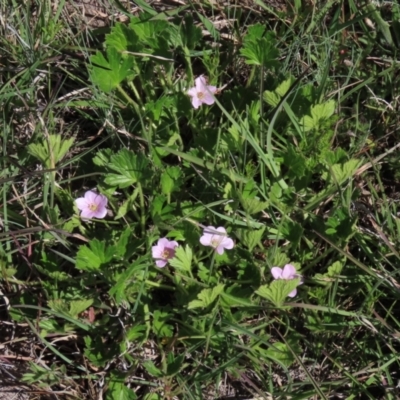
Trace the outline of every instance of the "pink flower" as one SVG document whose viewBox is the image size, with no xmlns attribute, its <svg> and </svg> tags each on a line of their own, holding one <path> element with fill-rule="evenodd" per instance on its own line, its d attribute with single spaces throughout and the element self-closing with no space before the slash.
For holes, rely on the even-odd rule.
<svg viewBox="0 0 400 400">
<path fill-rule="evenodd" d="M 162 238 L 158 240 L 157 245 L 152 246 L 152 256 L 156 261 L 156 265 L 161 268 L 167 264 L 169 259 L 173 258 L 175 255 L 175 249 L 179 244 L 175 241 L 170 241 L 166 238 Z"/>
<path fill-rule="evenodd" d="M 296 269 L 293 265 L 289 264 L 286 264 L 283 269 L 276 267 L 271 268 L 271 275 L 272 273 L 274 279 L 282 279 L 289 280 L 298 278 L 302 278 L 301 277 L 300 275 L 296 273 Z M 295 289 L 287 295 L 290 297 L 295 297 L 297 293 L 297 289 Z M 299 285 L 303 284 L 300 280 Z"/>
<path fill-rule="evenodd" d="M 208 226 L 203 230 L 203 235 L 200 239 L 200 243 L 205 246 L 209 246 L 214 248 L 218 254 L 222 255 L 224 253 L 224 249 L 231 249 L 234 247 L 234 243 L 232 239 L 227 236 L 226 228 L 220 227 L 216 228 L 212 226 Z"/>
<path fill-rule="evenodd" d="M 215 94 L 218 89 L 214 86 L 207 85 L 206 78 L 202 75 L 195 79 L 195 87 L 189 89 L 187 93 L 192 97 L 192 104 L 195 109 L 198 109 L 201 105 L 203 103 L 208 105 L 212 105 L 215 101 L 213 94 Z"/>
<path fill-rule="evenodd" d="M 107 197 L 101 194 L 99 194 L 93 191 L 87 191 L 84 196 L 75 200 L 76 205 L 81 212 L 81 218 L 87 219 L 96 218 L 104 218 L 107 214 L 107 208 L 106 208 L 108 201 Z"/>
</svg>

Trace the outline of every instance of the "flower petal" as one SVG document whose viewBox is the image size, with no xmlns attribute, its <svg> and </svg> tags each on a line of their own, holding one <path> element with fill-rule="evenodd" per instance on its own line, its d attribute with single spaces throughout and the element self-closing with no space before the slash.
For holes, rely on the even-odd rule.
<svg viewBox="0 0 400 400">
<path fill-rule="evenodd" d="M 216 228 L 213 226 L 208 226 L 204 228 L 204 234 L 214 235 L 217 232 L 221 232 L 226 233 L 226 232 L 223 227 L 217 228 Z M 222 228 L 222 231 L 219 229 Z"/>
<path fill-rule="evenodd" d="M 196 87 L 192 87 L 194 88 L 190 88 L 187 92 L 187 93 L 189 96 L 193 97 L 197 96 L 197 92 Z"/>
<path fill-rule="evenodd" d="M 179 246 L 178 242 L 174 241 L 168 241 L 168 243 L 169 244 L 165 245 L 165 247 L 170 249 L 174 249 L 178 246 Z"/>
<path fill-rule="evenodd" d="M 166 238 L 160 238 L 157 243 L 157 246 L 162 247 L 164 250 L 164 247 L 167 247 L 169 243 L 169 240 Z"/>
<path fill-rule="evenodd" d="M 217 87 L 215 86 L 208 85 L 207 88 L 206 92 L 211 92 L 213 94 L 217 91 Z"/>
<path fill-rule="evenodd" d="M 211 246 L 212 238 L 213 235 L 206 233 L 204 233 L 202 237 L 201 235 L 200 242 L 201 244 L 205 246 Z"/>
<path fill-rule="evenodd" d="M 87 200 L 84 198 L 82 197 L 77 199 L 76 198 L 75 202 L 79 210 L 83 210 L 87 208 L 88 206 Z"/>
<path fill-rule="evenodd" d="M 291 279 L 295 278 L 296 273 L 296 269 L 293 265 L 289 264 L 286 264 L 283 269 L 282 276 L 283 279 Z"/>
<path fill-rule="evenodd" d="M 162 260 L 156 260 L 156 266 L 161 268 L 166 267 L 164 266 L 168 263 L 166 262 L 168 261 L 164 260 L 160 259 Z"/>
<path fill-rule="evenodd" d="M 205 87 L 206 89 L 207 82 L 204 76 L 202 75 L 195 79 L 195 86 L 198 92 L 205 92 Z"/>
<path fill-rule="evenodd" d="M 158 258 L 162 258 L 163 248 L 163 247 L 156 245 L 157 246 L 152 246 L 152 257 L 158 259 Z"/>
<path fill-rule="evenodd" d="M 93 218 L 94 214 L 94 212 L 88 208 L 86 208 L 81 211 L 81 218 L 88 219 L 89 219 Z"/>
<path fill-rule="evenodd" d="M 224 246 L 220 244 L 216 249 L 215 249 L 218 254 L 222 255 L 224 252 Z"/>
<path fill-rule="evenodd" d="M 88 203 L 93 203 L 97 204 L 96 198 L 98 197 L 98 193 L 97 193 L 93 191 L 87 191 L 84 196 Z"/>
<path fill-rule="evenodd" d="M 292 298 L 296 296 L 297 294 L 297 290 L 296 288 L 288 294 L 289 295 L 287 296 Z"/>
<path fill-rule="evenodd" d="M 271 273 L 274 279 L 279 279 L 283 276 L 282 275 L 283 270 L 281 268 L 277 267 L 272 267 L 271 269 Z"/>
<path fill-rule="evenodd" d="M 95 201 L 99 208 L 107 207 L 108 201 L 107 197 L 101 194 L 98 194 Z"/>
<path fill-rule="evenodd" d="M 226 249 L 233 249 L 234 245 L 234 241 L 231 238 L 227 237 L 225 238 L 224 238 L 220 245 L 221 245 Z"/>
<path fill-rule="evenodd" d="M 202 99 L 202 102 L 208 105 L 211 105 L 215 103 L 215 99 L 214 98 L 211 94 L 207 93 L 204 93 L 204 95 Z"/>
<path fill-rule="evenodd" d="M 192 98 L 192 104 L 195 109 L 197 109 L 201 106 L 202 102 L 197 96 L 197 95 Z"/>
<path fill-rule="evenodd" d="M 104 218 L 107 214 L 107 209 L 104 207 L 102 207 L 93 212 L 93 216 L 96 218 L 100 219 Z"/>
</svg>

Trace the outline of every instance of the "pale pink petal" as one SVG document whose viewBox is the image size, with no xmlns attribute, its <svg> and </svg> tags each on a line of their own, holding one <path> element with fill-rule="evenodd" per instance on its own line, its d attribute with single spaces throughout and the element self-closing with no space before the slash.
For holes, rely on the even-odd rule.
<svg viewBox="0 0 400 400">
<path fill-rule="evenodd" d="M 288 294 L 289 295 L 287 296 L 292 298 L 296 296 L 297 294 L 297 290 L 296 288 Z"/>
<path fill-rule="evenodd" d="M 205 88 L 207 89 L 206 92 L 209 92 L 213 94 L 217 91 L 217 88 L 218 87 L 209 85 Z"/>
<path fill-rule="evenodd" d="M 163 248 L 157 245 L 156 246 L 152 246 L 152 257 L 157 259 L 158 258 L 162 258 Z"/>
<path fill-rule="evenodd" d="M 224 252 L 224 246 L 222 246 L 221 244 L 215 249 L 218 254 L 222 255 Z"/>
<path fill-rule="evenodd" d="M 282 274 L 283 270 L 281 268 L 277 267 L 272 267 L 271 269 L 271 273 L 275 280 L 276 279 L 280 279 L 282 276 Z"/>
<path fill-rule="evenodd" d="M 221 244 L 225 249 L 233 249 L 234 245 L 234 241 L 230 238 L 226 237 L 227 238 L 224 238 Z"/>
<path fill-rule="evenodd" d="M 217 232 L 219 232 L 226 233 L 226 232 L 225 228 L 222 227 L 216 228 L 213 226 L 207 226 L 204 230 L 204 234 L 209 234 L 213 235 Z"/>
<path fill-rule="evenodd" d="M 107 206 L 108 202 L 108 201 L 107 197 L 101 194 L 99 194 L 96 199 L 96 202 L 99 208 L 105 208 Z"/>
<path fill-rule="evenodd" d="M 174 249 L 179 245 L 178 242 L 174 241 L 169 241 L 169 242 L 165 247 L 170 249 Z"/>
<path fill-rule="evenodd" d="M 152 246 L 152 256 L 156 261 L 156 265 L 161 268 L 167 265 L 169 259 L 173 258 L 175 254 L 174 250 L 179 244 L 175 241 L 170 241 L 166 238 L 160 238 L 155 246 Z"/>
<path fill-rule="evenodd" d="M 200 243 L 205 246 L 210 246 L 211 244 L 213 235 L 206 233 L 200 238 Z"/>
<path fill-rule="evenodd" d="M 158 246 L 163 248 L 168 246 L 169 242 L 170 241 L 166 238 L 160 238 L 157 243 L 157 247 Z"/>
<path fill-rule="evenodd" d="M 159 259 L 160 260 L 156 260 L 156 266 L 161 268 L 166 267 L 164 266 L 168 263 L 167 260 Z"/>
<path fill-rule="evenodd" d="M 196 87 L 192 87 L 194 88 L 190 88 L 187 92 L 187 94 L 191 96 L 192 97 L 193 97 L 197 96 L 197 92 Z"/>
<path fill-rule="evenodd" d="M 202 75 L 195 79 L 195 86 L 197 90 L 197 92 L 204 92 L 207 84 L 206 80 L 203 75 Z"/>
<path fill-rule="evenodd" d="M 215 100 L 211 94 L 207 93 L 205 93 L 201 101 L 203 102 L 201 103 L 204 103 L 208 105 L 211 105 L 215 103 Z"/>
<path fill-rule="evenodd" d="M 83 209 L 80 216 L 85 219 L 89 219 L 93 218 L 94 214 L 95 213 L 91 210 L 87 208 Z"/>
<path fill-rule="evenodd" d="M 197 95 L 192 98 L 192 104 L 195 109 L 197 109 L 201 106 L 202 102 L 197 96 Z"/>
<path fill-rule="evenodd" d="M 86 199 L 82 197 L 83 198 L 79 198 L 75 200 L 75 202 L 77 206 L 78 209 L 81 210 L 86 209 L 88 206 L 87 200 Z"/>
<path fill-rule="evenodd" d="M 282 276 L 283 279 L 292 279 L 295 277 L 296 273 L 296 269 L 293 265 L 289 264 L 286 264 L 283 269 Z"/>
<path fill-rule="evenodd" d="M 93 212 L 93 216 L 96 218 L 100 219 L 104 218 L 107 214 L 107 209 L 103 207 L 104 208 L 99 208 L 99 209 Z"/>
<path fill-rule="evenodd" d="M 87 191 L 84 196 L 88 203 L 96 203 L 96 199 L 98 195 L 96 192 L 91 191 Z"/>
</svg>

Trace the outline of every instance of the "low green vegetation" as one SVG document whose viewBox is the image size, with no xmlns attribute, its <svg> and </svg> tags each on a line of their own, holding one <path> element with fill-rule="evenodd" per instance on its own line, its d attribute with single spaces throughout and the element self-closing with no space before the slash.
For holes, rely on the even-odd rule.
<svg viewBox="0 0 400 400">
<path fill-rule="evenodd" d="M 183 2 L 98 2 L 99 15 L 113 15 L 101 28 L 90 26 L 94 16 L 83 19 L 82 3 L 40 1 L 20 2 L 1 0 L 0 47 L 1 161 L 0 258 L 3 298 L 1 331 L 4 344 L 0 356 L 10 361 L 9 370 L 26 393 L 45 398 L 124 400 L 299 399 L 399 399 L 400 282 L 399 158 L 400 86 L 400 7 L 397 2 L 347 1 L 239 1 L 235 3 L 198 0 Z"/>
</svg>

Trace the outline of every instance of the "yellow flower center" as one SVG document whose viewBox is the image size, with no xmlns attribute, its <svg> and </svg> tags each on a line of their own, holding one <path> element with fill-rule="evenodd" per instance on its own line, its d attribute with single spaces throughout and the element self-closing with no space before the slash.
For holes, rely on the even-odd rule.
<svg viewBox="0 0 400 400">
<path fill-rule="evenodd" d="M 198 99 L 202 100 L 204 98 L 205 94 L 206 93 L 200 92 L 198 92 L 197 95 Z"/>
<path fill-rule="evenodd" d="M 161 256 L 162 259 L 166 260 L 173 257 L 174 255 L 174 250 L 169 248 L 165 248 Z"/>
<path fill-rule="evenodd" d="M 214 235 L 211 241 L 211 243 L 212 247 L 216 248 L 220 245 L 223 240 L 224 236 L 222 235 Z"/>
<path fill-rule="evenodd" d="M 97 204 L 93 203 L 89 204 L 88 208 L 92 211 L 97 211 L 98 207 Z"/>
</svg>

